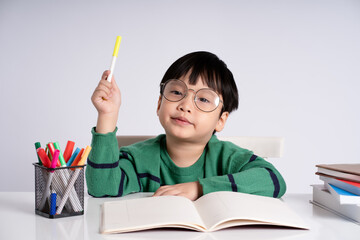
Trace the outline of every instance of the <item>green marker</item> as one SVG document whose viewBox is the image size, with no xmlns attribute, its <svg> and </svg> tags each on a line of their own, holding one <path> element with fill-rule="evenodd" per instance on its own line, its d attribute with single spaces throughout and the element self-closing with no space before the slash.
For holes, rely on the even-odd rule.
<svg viewBox="0 0 360 240">
<path fill-rule="evenodd" d="M 66 166 L 66 163 L 64 159 L 63 154 L 61 150 L 58 142 L 55 142 L 53 143 L 55 148 L 56 149 L 60 151 L 59 158 L 60 163 L 62 167 Z"/>
<path fill-rule="evenodd" d="M 37 152 L 37 149 L 41 147 L 41 146 L 40 142 L 36 142 L 35 144 L 35 148 Z M 39 154 L 36 154 L 38 158 L 38 162 L 41 167 L 43 165 L 38 155 Z"/>
</svg>

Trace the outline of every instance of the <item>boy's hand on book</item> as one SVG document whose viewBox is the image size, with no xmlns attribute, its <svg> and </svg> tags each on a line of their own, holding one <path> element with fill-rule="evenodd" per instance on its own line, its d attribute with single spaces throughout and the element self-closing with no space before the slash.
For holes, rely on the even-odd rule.
<svg viewBox="0 0 360 240">
<path fill-rule="evenodd" d="M 182 183 L 181 184 L 169 185 L 162 186 L 155 192 L 153 196 L 163 196 L 170 195 L 179 196 L 183 196 L 193 201 L 200 197 L 202 194 L 202 187 L 198 181 L 194 182 Z"/>
<path fill-rule="evenodd" d="M 92 102 L 97 110 L 99 114 L 108 114 L 117 113 L 119 110 L 121 103 L 121 94 L 119 89 L 115 81 L 114 77 L 112 77 L 111 83 L 106 80 L 110 72 L 108 70 L 103 73 L 102 77 L 91 98 Z"/>
</svg>

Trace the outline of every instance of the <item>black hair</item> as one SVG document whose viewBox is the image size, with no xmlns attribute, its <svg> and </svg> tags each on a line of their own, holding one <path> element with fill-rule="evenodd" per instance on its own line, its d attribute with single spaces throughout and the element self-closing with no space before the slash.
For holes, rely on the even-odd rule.
<svg viewBox="0 0 360 240">
<path fill-rule="evenodd" d="M 238 108 L 238 90 L 232 73 L 227 67 L 227 65 L 214 54 L 206 51 L 199 51 L 190 53 L 178 59 L 168 68 L 163 77 L 160 85 L 170 79 L 178 79 L 183 76 L 184 76 L 190 72 L 189 83 L 193 85 L 197 83 L 199 77 L 201 77 L 204 83 L 221 95 L 223 99 L 223 107 L 222 112 L 226 111 L 230 113 Z M 160 94 L 162 94 L 162 89 L 160 86 Z"/>
</svg>

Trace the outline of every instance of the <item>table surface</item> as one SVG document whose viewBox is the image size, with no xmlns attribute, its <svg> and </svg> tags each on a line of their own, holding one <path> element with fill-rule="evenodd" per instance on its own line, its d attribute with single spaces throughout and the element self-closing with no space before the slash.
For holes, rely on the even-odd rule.
<svg viewBox="0 0 360 240">
<path fill-rule="evenodd" d="M 157 229 L 130 233 L 106 235 L 99 233 L 99 223 L 100 205 L 106 201 L 117 201 L 123 199 L 135 198 L 147 196 L 150 193 L 140 193 L 134 194 L 121 198 L 93 198 L 85 195 L 85 215 L 55 219 L 49 219 L 35 214 L 35 198 L 33 192 L 0 192 L 0 239 L 25 239 L 29 240 L 34 239 L 57 239 L 61 240 L 74 239 L 80 240 L 87 239 L 141 239 L 145 240 L 156 239 L 158 240 L 171 238 L 173 240 L 181 239 L 198 240 L 208 239 L 213 240 L 217 240 L 224 239 L 228 240 L 237 239 L 259 239 L 263 240 L 272 239 L 324 239 L 329 240 L 334 239 L 360 239 L 360 226 L 354 223 L 341 218 L 334 214 L 309 203 L 311 199 L 311 194 L 286 194 L 282 199 L 310 226 L 310 230 L 303 230 L 275 227 L 258 226 L 246 227 L 239 227 L 231 228 L 209 233 L 203 233 L 194 231 L 177 229 Z"/>
</svg>

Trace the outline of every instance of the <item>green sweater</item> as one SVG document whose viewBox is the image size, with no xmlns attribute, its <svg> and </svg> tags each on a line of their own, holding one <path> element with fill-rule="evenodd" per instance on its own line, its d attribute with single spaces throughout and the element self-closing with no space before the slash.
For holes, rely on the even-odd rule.
<svg viewBox="0 0 360 240">
<path fill-rule="evenodd" d="M 166 149 L 166 135 L 160 135 L 155 138 L 124 147 L 118 148 L 116 133 L 117 129 L 113 132 L 105 134 L 96 133 L 92 128 L 92 150 L 88 158 L 88 164 L 86 170 L 86 180 L 89 194 L 95 197 L 123 196 L 133 192 L 155 192 L 160 186 L 197 181 L 202 185 L 203 194 L 218 191 L 233 191 L 280 198 L 286 192 L 286 184 L 280 173 L 270 163 L 255 155 L 250 151 L 239 147 L 230 142 L 221 141 L 213 134 L 200 158 L 191 166 L 182 168 L 175 165 L 169 156 Z"/>
</svg>

